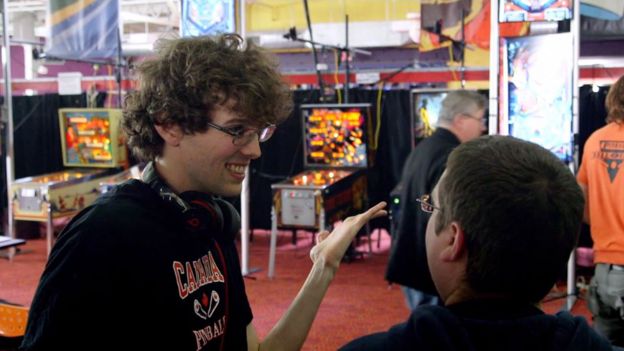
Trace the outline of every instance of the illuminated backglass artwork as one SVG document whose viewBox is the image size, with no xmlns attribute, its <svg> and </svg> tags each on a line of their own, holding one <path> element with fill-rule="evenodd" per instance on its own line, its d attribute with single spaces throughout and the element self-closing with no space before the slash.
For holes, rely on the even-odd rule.
<svg viewBox="0 0 624 351">
<path fill-rule="evenodd" d="M 501 88 L 499 129 L 502 133 L 537 143 L 550 150 L 565 162 L 571 161 L 573 140 L 572 128 L 573 72 L 572 54 L 573 50 L 573 39 L 570 33 L 555 34 L 502 39 L 502 67 Z"/>
<path fill-rule="evenodd" d="M 499 3 L 499 22 L 505 22 L 560 21 L 572 18 L 572 8 L 573 0 L 501 0 Z"/>
<path fill-rule="evenodd" d="M 411 91 L 411 105 L 412 117 L 411 122 L 413 139 L 427 137 L 434 133 L 437 124 L 439 115 L 441 110 L 442 102 L 448 93 L 448 90 L 442 89 L 419 89 Z"/>
<path fill-rule="evenodd" d="M 122 113 L 120 109 L 110 109 L 68 108 L 59 110 L 59 114 L 64 166 L 91 167 L 118 167 L 123 165 L 127 162 L 125 145 L 120 130 L 120 121 Z"/>
<path fill-rule="evenodd" d="M 306 167 L 332 167 L 365 168 L 367 164 L 366 123 L 370 108 L 370 104 L 364 104 L 320 105 L 301 105 L 302 112 L 305 144 L 304 149 L 304 159 Z"/>
</svg>

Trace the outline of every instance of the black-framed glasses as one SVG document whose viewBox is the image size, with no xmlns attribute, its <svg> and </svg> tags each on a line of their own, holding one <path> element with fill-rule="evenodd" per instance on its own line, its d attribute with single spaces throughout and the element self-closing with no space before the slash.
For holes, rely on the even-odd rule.
<svg viewBox="0 0 624 351">
<path fill-rule="evenodd" d="M 424 212 L 429 214 L 433 213 L 434 210 L 440 210 L 440 208 L 431 204 L 430 199 L 431 201 L 431 196 L 428 194 L 427 194 L 420 196 L 416 201 L 420 203 L 420 209 Z"/>
<path fill-rule="evenodd" d="M 256 135 L 260 144 L 270 139 L 274 132 L 276 128 L 276 126 L 272 124 L 262 128 L 243 128 L 239 127 L 229 128 L 223 127 L 216 124 L 209 122 L 205 123 L 210 127 L 220 131 L 233 137 L 232 139 L 232 143 L 237 146 L 242 146 L 246 145 L 251 142 Z"/>
</svg>

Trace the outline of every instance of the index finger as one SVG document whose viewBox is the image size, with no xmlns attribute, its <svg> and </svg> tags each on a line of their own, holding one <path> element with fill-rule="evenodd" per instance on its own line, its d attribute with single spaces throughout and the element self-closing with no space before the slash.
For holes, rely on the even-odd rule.
<svg viewBox="0 0 624 351">
<path fill-rule="evenodd" d="M 371 219 L 387 215 L 387 211 L 383 209 L 385 208 L 387 204 L 385 201 L 381 201 L 372 207 L 367 210 L 367 211 L 357 215 L 357 219 L 366 222 L 370 220 Z"/>
</svg>

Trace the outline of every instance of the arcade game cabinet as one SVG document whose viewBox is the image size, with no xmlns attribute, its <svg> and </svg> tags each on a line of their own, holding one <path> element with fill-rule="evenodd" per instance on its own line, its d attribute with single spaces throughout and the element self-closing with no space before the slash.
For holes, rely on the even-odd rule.
<svg viewBox="0 0 624 351">
<path fill-rule="evenodd" d="M 271 240 L 268 275 L 273 278 L 274 274 L 277 228 L 321 230 L 324 230 L 345 217 L 359 212 L 367 208 L 367 179 L 364 171 L 368 165 L 368 158 L 366 138 L 366 123 L 370 110 L 370 104 L 315 104 L 301 106 L 303 122 L 304 152 L 304 166 L 306 170 L 284 181 L 272 185 L 273 195 Z"/>
<path fill-rule="evenodd" d="M 64 166 L 71 167 L 63 171 L 18 179 L 11 184 L 12 203 L 14 220 L 47 222 L 47 247 L 49 255 L 52 244 L 52 221 L 57 218 L 73 216 L 85 207 L 93 203 L 100 194 L 99 187 L 100 182 L 120 171 L 127 163 L 127 152 L 120 134 L 119 124 L 122 113 L 117 109 L 94 109 L 73 108 L 59 110 L 59 118 Z"/>
</svg>

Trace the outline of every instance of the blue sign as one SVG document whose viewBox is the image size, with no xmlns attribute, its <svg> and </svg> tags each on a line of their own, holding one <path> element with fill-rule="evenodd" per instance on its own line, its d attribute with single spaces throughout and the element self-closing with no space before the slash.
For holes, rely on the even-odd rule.
<svg viewBox="0 0 624 351">
<path fill-rule="evenodd" d="M 182 0 L 182 6 L 181 25 L 181 37 L 192 36 L 215 35 L 214 34 L 235 32 L 235 0 Z"/>
</svg>

